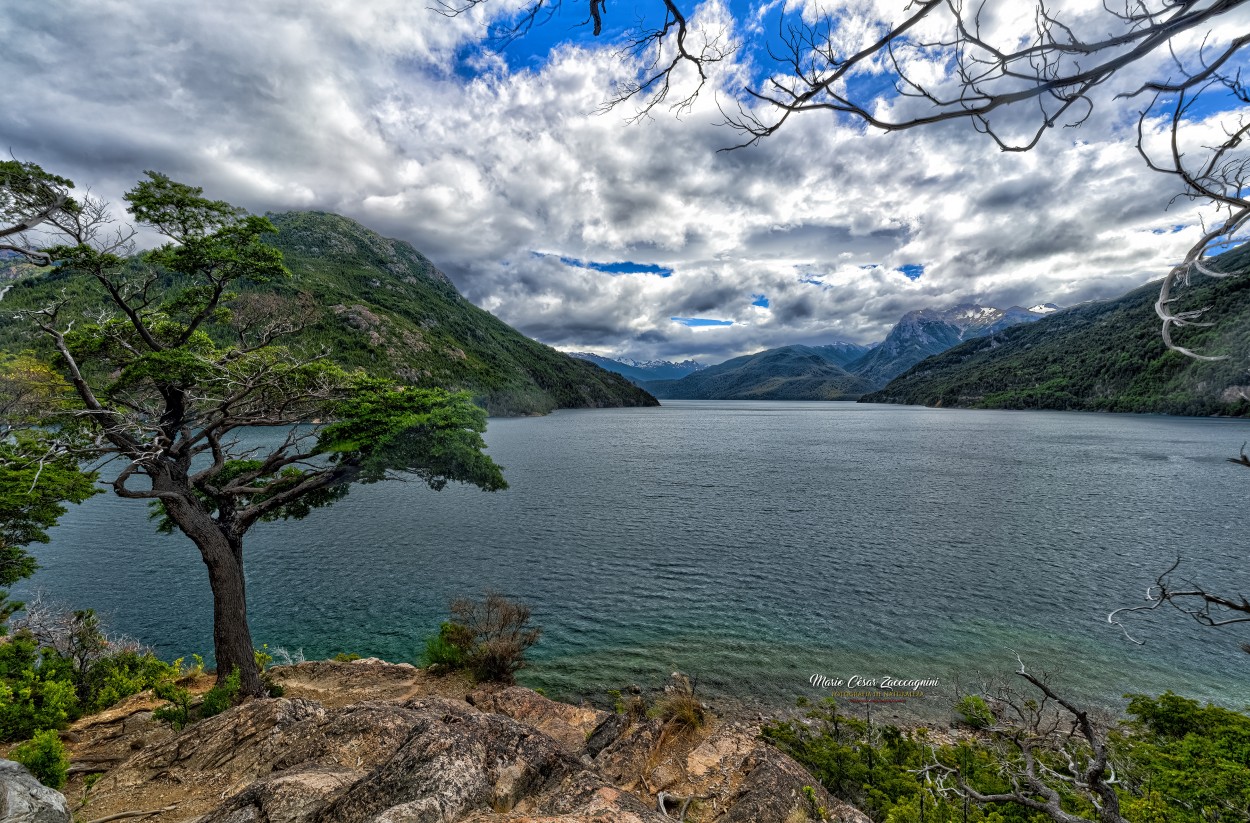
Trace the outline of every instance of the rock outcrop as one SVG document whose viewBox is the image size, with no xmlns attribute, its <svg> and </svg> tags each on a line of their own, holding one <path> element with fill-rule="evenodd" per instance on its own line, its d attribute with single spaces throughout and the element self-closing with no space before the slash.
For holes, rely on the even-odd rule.
<svg viewBox="0 0 1250 823">
<path fill-rule="evenodd" d="M 792 823 L 816 817 L 806 786 L 835 821 L 869 823 L 862 814 L 831 799 L 800 765 L 758 739 L 758 727 L 715 720 L 701 728 L 559 703 L 524 688 L 476 689 L 454 678 L 435 678 L 420 670 L 373 661 L 314 663 L 274 670 L 288 696 L 254 700 L 174 734 L 158 726 L 141 704 L 121 708 L 105 723 L 74 730 L 73 759 L 96 763 L 101 776 L 85 795 L 85 820 L 135 810 L 158 812 L 144 819 L 171 823 L 629 823 Z M 151 738 L 133 738 L 135 728 L 147 725 Z M 123 763 L 111 764 L 122 750 L 130 753 Z"/>
<path fill-rule="evenodd" d="M 65 797 L 58 792 L 42 785 L 21 765 L 13 761 L 0 759 L 0 821 L 7 823 L 72 823 Z"/>
</svg>

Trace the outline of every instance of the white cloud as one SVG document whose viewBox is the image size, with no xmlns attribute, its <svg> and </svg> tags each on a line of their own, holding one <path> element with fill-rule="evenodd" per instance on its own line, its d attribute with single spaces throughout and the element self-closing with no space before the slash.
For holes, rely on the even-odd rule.
<svg viewBox="0 0 1250 823">
<path fill-rule="evenodd" d="M 482 53 L 457 71 L 456 50 L 481 34 L 485 11 L 449 20 L 413 2 L 219 3 L 190 6 L 146 0 L 44 3 L 16 0 L 0 22 L 5 112 L 0 137 L 15 155 L 68 175 L 114 200 L 148 168 L 158 169 L 253 210 L 319 208 L 345 213 L 389 235 L 409 240 L 449 272 L 467 296 L 533 336 L 563 348 L 710 360 L 786 343 L 876 339 L 906 310 L 974 298 L 997 305 L 1067 302 L 1117 294 L 1161 274 L 1190 236 L 1150 231 L 1193 220 L 1183 204 L 1164 211 L 1175 183 L 1144 171 L 1119 110 L 1108 107 L 1078 131 L 1058 131 L 1029 154 L 1000 154 L 964 123 L 885 136 L 819 113 L 798 117 L 758 147 L 719 154 L 737 135 L 720 127 L 716 99 L 727 101 L 746 75 L 741 54 L 679 121 L 660 110 L 650 122 L 626 126 L 627 111 L 593 114 L 616 82 L 631 76 L 607 47 L 559 46 L 540 67 L 512 71 L 497 55 Z M 561 263 L 559 258 L 660 264 L 674 275 L 615 275 Z M 670 321 L 673 316 L 733 320 L 731 327 L 692 329 Z M 894 270 L 910 263 L 926 267 L 916 282 Z M 856 3 L 862 18 L 895 3 Z M 723 21 L 724 7 L 709 6 L 704 18 Z M 770 300 L 767 311 L 751 304 L 761 293 Z M 847 35 L 871 36 L 868 22 Z"/>
</svg>

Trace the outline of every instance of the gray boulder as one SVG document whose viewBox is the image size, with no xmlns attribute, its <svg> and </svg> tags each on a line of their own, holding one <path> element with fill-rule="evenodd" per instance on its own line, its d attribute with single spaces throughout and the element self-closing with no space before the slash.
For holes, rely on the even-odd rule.
<svg viewBox="0 0 1250 823">
<path fill-rule="evenodd" d="M 41 784 L 21 764 L 0 758 L 0 821 L 7 823 L 72 823 L 65 797 L 60 793 Z"/>
</svg>

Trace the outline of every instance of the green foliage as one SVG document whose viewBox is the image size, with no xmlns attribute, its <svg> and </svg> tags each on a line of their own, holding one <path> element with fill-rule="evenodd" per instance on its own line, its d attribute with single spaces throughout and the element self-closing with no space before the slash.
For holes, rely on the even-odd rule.
<svg viewBox="0 0 1250 823">
<path fill-rule="evenodd" d="M 35 563 L 16 548 L 33 543 L 48 543 L 47 529 L 51 528 L 65 511 L 64 502 L 80 503 L 99 491 L 94 485 L 95 474 L 79 472 L 76 461 L 62 455 L 48 460 L 47 449 L 50 443 L 36 432 L 13 434 L 12 441 L 0 444 L 0 585 L 9 585 L 33 573 Z"/>
<path fill-rule="evenodd" d="M 49 649 L 41 649 L 28 632 L 18 632 L 7 642 L 0 644 L 0 740 L 19 740 L 29 738 L 38 730 L 60 728 L 80 715 L 81 708 L 74 682 L 71 662 Z"/>
<path fill-rule="evenodd" d="M 188 689 L 171 680 L 166 680 L 156 684 L 154 691 L 157 698 L 167 701 L 169 705 L 156 708 L 153 712 L 154 717 L 160 721 L 169 723 L 175 730 L 182 730 L 191 721 L 191 712 L 190 708 L 192 697 Z"/>
<path fill-rule="evenodd" d="M 439 633 L 428 637 L 422 659 L 425 666 L 438 666 L 450 669 L 460 669 L 465 667 L 465 658 L 472 646 L 472 634 L 464 627 L 446 621 L 441 624 Z"/>
<path fill-rule="evenodd" d="M 86 693 L 85 713 L 98 712 L 129 696 L 154 686 L 158 683 L 175 675 L 176 669 L 160 660 L 150 653 L 141 653 L 135 650 L 128 649 L 101 658 L 93 663 L 87 670 L 85 679 Z"/>
<path fill-rule="evenodd" d="M 26 738 L 39 729 L 60 728 L 84 714 L 99 711 L 172 675 L 175 669 L 151 654 L 134 648 L 117 648 L 105 638 L 93 613 L 88 610 L 74 613 L 68 622 L 62 622 L 47 645 L 41 646 L 29 631 L 20 631 L 0 647 L 0 740 L 18 740 Z"/>
<path fill-rule="evenodd" d="M 823 821 L 827 818 L 827 811 L 825 807 L 820 804 L 815 788 L 806 784 L 803 788 L 803 794 L 816 818 Z"/>
<path fill-rule="evenodd" d="M 983 808 L 952 793 L 941 793 L 917 777 L 923 767 L 935 764 L 958 771 L 966 782 L 987 795 L 1009 790 L 1003 776 L 1016 764 L 1013 746 L 1000 747 L 991 733 L 950 745 L 931 744 L 922 730 L 909 732 L 890 726 L 870 726 L 866 720 L 841 714 L 831 699 L 807 714 L 805 721 L 779 722 L 764 727 L 761 735 L 803 764 L 833 795 L 860 807 L 874 820 L 889 823 L 954 823 L 962 820 L 1007 823 L 1050 820 L 1015 804 L 993 804 Z M 1143 823 L 1242 823 L 1250 814 L 1250 716 L 1185 699 L 1169 692 L 1157 698 L 1133 695 L 1128 708 L 1130 718 L 1111 731 L 1108 738 L 1124 818 Z M 1052 783 L 1062 796 L 1065 811 L 1081 819 L 1095 819 L 1093 806 L 1060 779 Z M 1055 775 L 1068 769 L 1062 755 L 1037 752 Z M 971 717 L 983 717 L 979 705 L 961 700 Z"/>
<path fill-rule="evenodd" d="M 353 389 L 337 411 L 337 420 L 320 431 L 318 450 L 334 453 L 340 460 L 351 458 L 360 462 L 360 482 L 374 482 L 384 479 L 393 471 L 415 474 L 434 490 L 442 489 L 450 479 L 468 482 L 490 491 L 507 488 L 500 468 L 483 453 L 485 443 L 481 436 L 486 426 L 486 413 L 471 403 L 468 393 L 449 393 L 440 389 L 391 388 L 385 381 L 361 377 L 356 379 Z"/>
<path fill-rule="evenodd" d="M 924 822 L 963 820 L 963 806 L 958 799 L 929 791 L 917 775 L 936 756 L 946 764 L 960 767 L 973 785 L 984 791 L 1001 791 L 1006 785 L 997 781 L 992 751 L 984 745 L 936 746 L 930 743 L 924 730 L 908 731 L 889 725 L 874 725 L 865 720 L 841 713 L 833 699 L 827 699 L 806 713 L 806 721 L 775 722 L 761 729 L 762 736 L 805 766 L 831 794 L 858 807 L 874 820 L 895 823 L 919 823 L 921 802 L 924 808 Z M 988 821 L 1039 821 L 1043 819 L 1015 809 L 981 810 L 974 803 L 969 809 L 969 823 Z"/>
<path fill-rule="evenodd" d="M 1126 792 L 1124 811 L 1128 819 L 1145 821 L 1166 820 L 1176 823 L 1202 823 L 1246 820 L 1250 815 L 1250 717 L 1217 706 L 1204 706 L 1169 692 L 1153 699 L 1142 695 L 1132 695 L 1128 710 L 1132 720 L 1112 738 Z"/>
<path fill-rule="evenodd" d="M 345 652 L 337 653 L 332 659 L 337 662 L 350 662 L 362 659 L 360 654 L 352 652 L 351 653 Z"/>
<path fill-rule="evenodd" d="M 208 718 L 221 713 L 232 707 L 238 702 L 240 689 L 240 671 L 236 667 L 226 678 L 224 682 L 213 686 L 204 696 L 199 709 L 200 718 Z"/>
<path fill-rule="evenodd" d="M 256 664 L 259 670 L 264 671 L 274 660 L 273 655 L 268 652 L 268 644 L 263 644 L 261 648 L 254 650 L 254 656 Z"/>
<path fill-rule="evenodd" d="M 975 729 L 988 729 L 993 725 L 995 719 L 984 699 L 974 694 L 964 695 L 957 703 L 955 709 L 960 716 L 964 724 Z"/>
<path fill-rule="evenodd" d="M 68 778 L 69 760 L 64 747 L 56 731 L 49 729 L 36 733 L 30 740 L 15 747 L 10 753 L 9 758 L 21 764 L 29 770 L 34 777 L 47 787 L 58 790 L 64 787 Z"/>
<path fill-rule="evenodd" d="M 284 341 L 293 351 L 329 351 L 335 363 L 348 371 L 360 368 L 392 382 L 425 388 L 454 387 L 465 390 L 492 415 L 544 414 L 556 408 L 654 404 L 654 399 L 623 378 L 527 338 L 462 297 L 428 259 L 404 243 L 384 238 L 345 218 L 324 213 L 292 212 L 268 217 L 278 234 L 264 238 L 296 276 L 290 279 L 274 273 L 243 278 L 230 284 L 237 296 L 224 301 L 228 314 L 215 314 L 204 326 L 219 347 L 238 342 L 239 328 L 250 303 L 274 304 L 266 316 L 301 316 L 298 328 Z M 16 283 L 4 300 L 15 309 L 40 307 L 65 292 L 68 312 L 78 316 L 101 307 L 100 294 L 59 268 Z M 188 277 L 171 270 L 159 285 L 169 302 L 161 307 L 172 319 L 185 322 L 192 314 L 174 301 L 175 295 L 194 288 Z M 0 350 L 17 351 L 32 344 L 23 324 L 0 322 Z M 209 208 L 203 220 L 222 218 Z M 148 257 L 151 263 L 161 263 L 160 255 Z"/>
<path fill-rule="evenodd" d="M 612 700 L 613 711 L 618 714 L 628 714 L 633 720 L 640 720 L 646 717 L 648 713 L 648 709 L 645 698 L 638 692 L 632 690 L 627 698 L 620 690 L 613 689 L 607 692 L 608 697 Z"/>
<path fill-rule="evenodd" d="M 466 669 L 479 682 L 515 683 L 515 673 L 526 665 L 524 654 L 539 638 L 541 629 L 527 627 L 530 616 L 530 608 L 491 591 L 481 602 L 459 598 L 451 603 L 452 619 L 441 625 L 439 634 L 427 640 L 424 659 L 427 664 L 439 664 L 452 669 Z"/>
<path fill-rule="evenodd" d="M 1073 410 L 1243 416 L 1250 414 L 1250 404 L 1235 387 L 1246 385 L 1245 364 L 1250 356 L 1250 248 L 1242 247 L 1221 255 L 1215 267 L 1242 275 L 1219 280 L 1196 276 L 1192 284 L 1173 293 L 1187 306 L 1212 307 L 1202 318 L 1210 326 L 1195 326 L 1176 332 L 1177 343 L 1204 354 L 1230 356 L 1226 361 L 1200 362 L 1164 348 L 1154 307 L 1159 284 L 1145 286 L 1117 299 L 1074 307 L 1036 322 L 1012 327 L 991 336 L 970 341 L 923 361 L 880 391 L 861 398 L 867 402 L 895 402 L 950 407 Z"/>
<path fill-rule="evenodd" d="M 25 353 L 14 356 L 0 354 L 0 587 L 5 587 L 32 575 L 36 568 L 35 560 L 24 548 L 32 543 L 48 543 L 47 532 L 65 511 L 65 503 L 80 503 L 98 491 L 94 484 L 96 473 L 80 471 L 77 461 L 67 454 L 47 427 L 65 408 L 64 396 L 69 387 L 52 369 L 29 354 Z M 7 619 L 23 605 L 7 600 L 7 592 L 0 588 L 0 635 L 4 632 Z"/>
<path fill-rule="evenodd" d="M 156 697 L 167 702 L 165 706 L 158 707 L 153 713 L 156 719 L 168 723 L 176 730 L 181 730 L 195 720 L 208 718 L 222 713 L 238 703 L 241 696 L 241 674 L 239 668 L 234 668 L 222 683 L 215 685 L 205 693 L 197 707 L 193 707 L 194 697 L 187 688 L 173 679 L 168 678 L 156 684 L 154 690 Z"/>
</svg>

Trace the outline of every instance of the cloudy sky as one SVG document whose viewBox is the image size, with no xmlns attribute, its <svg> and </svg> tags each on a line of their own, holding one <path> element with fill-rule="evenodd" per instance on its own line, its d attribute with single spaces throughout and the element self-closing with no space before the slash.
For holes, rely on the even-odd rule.
<svg viewBox="0 0 1250 823">
<path fill-rule="evenodd" d="M 1170 178 L 1147 172 L 1134 147 L 1137 102 L 1111 100 L 1156 67 L 1148 65 L 1102 90 L 1094 116 L 1078 129 L 1056 129 L 1031 153 L 1002 153 L 965 123 L 885 135 L 824 113 L 803 114 L 757 147 L 718 153 L 741 138 L 717 123 L 770 68 L 760 43 L 784 1 L 691 4 L 698 36 L 742 45 L 714 71 L 694 107 L 676 114 L 663 107 L 635 124 L 631 104 L 597 114 L 616 84 L 634 77 L 637 66 L 618 54 L 624 26 L 652 12 L 654 0 L 613 1 L 604 35 L 595 39 L 581 24 L 587 7 L 571 0 L 530 36 L 503 48 L 486 34 L 510 9 L 495 0 L 455 19 L 435 14 L 423 0 L 213 0 L 6 0 L 0 12 L 1 146 L 114 201 L 148 169 L 160 170 L 255 212 L 307 209 L 333 210 L 416 246 L 451 276 L 465 296 L 531 336 L 560 348 L 639 358 L 718 360 L 780 344 L 878 340 L 906 310 L 971 301 L 998 306 L 1078 302 L 1117 295 L 1163 274 L 1197 236 L 1197 216 Z M 902 0 L 839 2 L 842 39 L 850 46 L 872 35 L 875 21 L 899 19 Z M 1031 25 L 1026 4 L 1003 0 L 988 22 L 1009 34 Z M 1243 13 L 1215 31 L 1215 40 L 1250 26 Z M 941 68 L 917 63 L 914 69 L 941 84 Z M 1107 23 L 1075 13 L 1070 19 L 1097 27 Z"/>
</svg>

